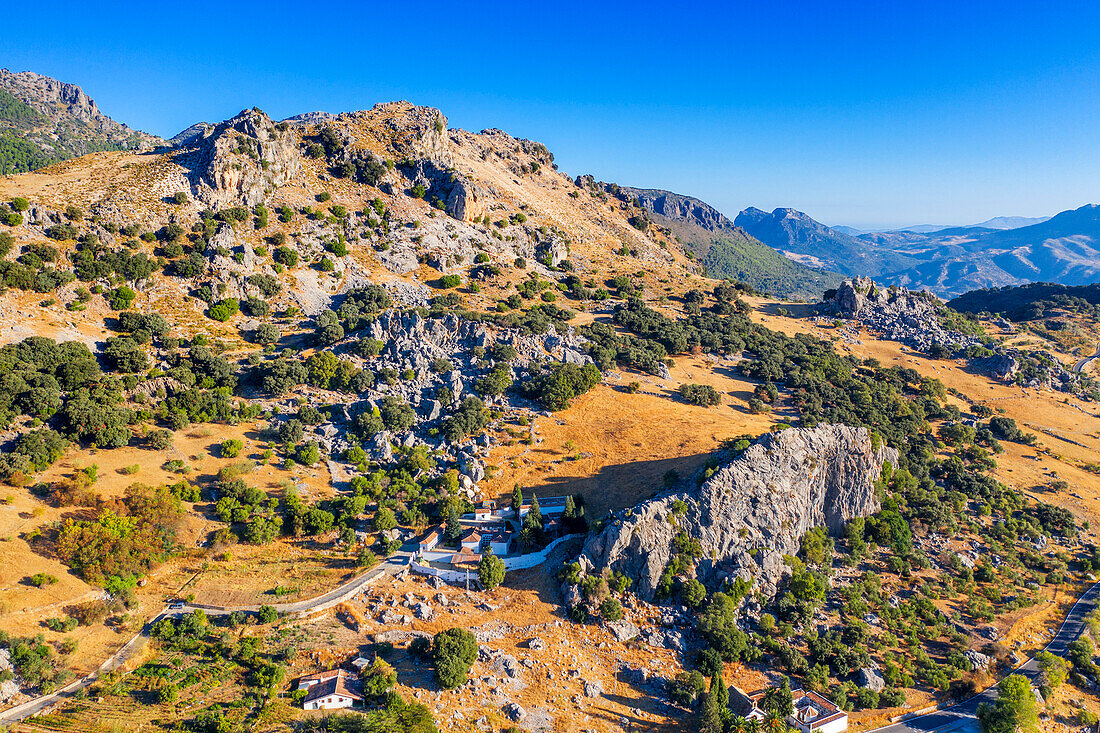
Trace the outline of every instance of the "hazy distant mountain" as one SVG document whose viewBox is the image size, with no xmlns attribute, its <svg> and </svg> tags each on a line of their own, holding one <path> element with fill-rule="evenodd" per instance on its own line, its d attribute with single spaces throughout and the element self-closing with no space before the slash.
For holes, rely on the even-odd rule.
<svg viewBox="0 0 1100 733">
<path fill-rule="evenodd" d="M 853 227 L 826 227 L 805 214 L 792 209 L 777 209 L 769 214 L 756 208 L 745 209 L 734 222 L 749 234 L 805 264 L 831 268 L 848 275 L 871 275 L 882 283 L 904 285 L 913 289 L 926 288 L 948 298 L 977 288 L 1013 286 L 1035 281 L 1046 281 L 1069 285 L 1082 285 L 1100 281 L 1100 206 L 1089 205 L 1048 218 L 996 217 L 978 225 L 958 227 L 913 226 L 898 230 L 852 234 Z"/>
<path fill-rule="evenodd" d="M 1026 226 L 1009 229 L 985 227 L 960 227 L 941 230 L 924 235 L 909 233 L 882 233 L 863 235 L 868 241 L 925 260 L 909 268 L 883 276 L 882 281 L 916 287 L 927 287 L 944 296 L 958 295 L 974 288 L 1017 285 L 1037 281 L 1052 282 L 1064 285 L 1084 285 L 1100 280 L 1100 206 L 1087 205 Z"/>
<path fill-rule="evenodd" d="M 164 143 L 162 139 L 130 128 L 101 113 L 96 104 L 80 87 L 31 72 L 14 72 L 0 68 L 0 174 L 16 173 L 34 170 L 56 162 L 98 151 L 149 149 Z"/>
<path fill-rule="evenodd" d="M 910 257 L 876 246 L 872 243 L 821 224 L 804 213 L 790 208 L 776 208 L 771 214 L 751 206 L 740 213 L 733 223 L 756 238 L 801 263 L 835 271 L 851 276 L 865 275 L 874 276 L 908 267 L 917 262 Z"/>
<path fill-rule="evenodd" d="M 1030 217 L 1008 216 L 1002 216 L 993 218 L 972 226 L 977 227 L 1000 230 L 1014 229 L 1032 225 L 1042 223 L 1050 219 L 1052 217 Z"/>
<path fill-rule="evenodd" d="M 663 190 L 624 187 L 617 187 L 622 193 L 637 200 L 657 224 L 667 228 L 701 260 L 710 276 L 743 281 L 762 291 L 786 297 L 813 300 L 819 299 L 825 290 L 836 287 L 842 279 L 841 275 L 806 266 L 781 255 L 772 248 L 752 237 L 717 210 L 699 199 Z"/>
<path fill-rule="evenodd" d="M 838 225 L 829 227 L 835 231 L 855 237 L 860 235 L 867 231 L 844 225 Z"/>
</svg>

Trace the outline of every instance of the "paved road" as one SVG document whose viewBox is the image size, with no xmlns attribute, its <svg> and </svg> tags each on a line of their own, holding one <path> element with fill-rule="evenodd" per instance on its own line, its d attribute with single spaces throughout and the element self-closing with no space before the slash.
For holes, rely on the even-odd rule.
<svg viewBox="0 0 1100 733">
<path fill-rule="evenodd" d="M 187 603 L 178 608 L 164 608 L 148 621 L 141 631 L 127 642 L 121 649 L 109 658 L 95 671 L 50 694 L 39 697 L 4 711 L 0 711 L 0 725 L 11 724 L 41 713 L 62 700 L 70 698 L 78 691 L 89 686 L 101 676 L 119 668 L 139 654 L 149 641 L 152 626 L 164 617 L 176 617 L 201 609 L 209 616 L 223 616 L 238 611 L 255 613 L 260 605 L 236 606 L 216 606 L 197 603 Z M 350 599 L 383 574 L 394 574 L 408 568 L 414 556 L 413 548 L 407 545 L 367 572 L 320 596 L 302 601 L 272 605 L 280 614 L 302 614 L 324 610 Z"/>
<path fill-rule="evenodd" d="M 1089 362 L 1100 358 L 1100 344 L 1098 344 L 1096 351 L 1092 356 L 1084 358 L 1075 363 L 1072 369 L 1075 372 L 1081 373 Z"/>
<path fill-rule="evenodd" d="M 975 715 L 980 704 L 993 702 L 997 695 L 996 687 L 992 687 L 959 704 L 904 721 L 876 729 L 874 733 L 969 733 L 981 730 Z M 1095 608 L 1100 597 L 1100 583 L 1096 583 L 1083 593 L 1071 609 L 1058 631 L 1045 650 L 1059 656 L 1065 656 L 1067 646 L 1081 635 L 1085 628 L 1085 617 Z M 1039 675 L 1038 663 L 1032 658 L 1015 670 L 1035 681 Z"/>
</svg>

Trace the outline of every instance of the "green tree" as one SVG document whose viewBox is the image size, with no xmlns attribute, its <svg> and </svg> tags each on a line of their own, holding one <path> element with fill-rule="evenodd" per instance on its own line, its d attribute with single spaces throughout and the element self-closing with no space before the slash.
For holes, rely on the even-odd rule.
<svg viewBox="0 0 1100 733">
<path fill-rule="evenodd" d="M 261 624 L 269 624 L 275 622 L 278 618 L 278 612 L 272 605 L 261 605 L 258 611 L 257 617 Z"/>
<path fill-rule="evenodd" d="M 521 488 L 517 483 L 514 487 L 511 497 L 511 502 L 510 506 L 515 513 L 517 517 L 523 502 L 523 493 Z"/>
<path fill-rule="evenodd" d="M 1038 714 L 1037 703 L 1029 680 L 1021 674 L 1012 674 L 1003 679 L 997 686 L 998 694 L 996 701 L 992 704 L 984 703 L 978 707 L 977 716 L 985 733 L 1035 733 L 1038 729 Z"/>
<path fill-rule="evenodd" d="M 474 635 L 466 629 L 452 628 L 437 633 L 433 639 L 432 650 L 436 679 L 444 689 L 454 689 L 466 683 L 469 671 L 478 655 L 478 646 Z"/>
<path fill-rule="evenodd" d="M 445 536 L 449 541 L 454 542 L 458 540 L 462 533 L 462 528 L 458 514 L 453 503 L 449 508 L 447 518 L 445 524 Z"/>
<path fill-rule="evenodd" d="M 478 576 L 481 583 L 484 588 L 489 589 L 499 586 L 504 581 L 506 572 L 504 562 L 490 551 L 483 555 L 479 563 L 478 570 Z"/>
<path fill-rule="evenodd" d="M 699 720 L 699 733 L 722 733 L 723 729 L 723 724 L 720 707 L 716 696 L 712 690 L 702 694 L 702 703 Z"/>
</svg>

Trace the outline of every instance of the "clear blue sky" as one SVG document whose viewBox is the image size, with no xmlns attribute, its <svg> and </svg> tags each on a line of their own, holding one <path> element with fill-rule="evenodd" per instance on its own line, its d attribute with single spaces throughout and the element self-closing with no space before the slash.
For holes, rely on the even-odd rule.
<svg viewBox="0 0 1100 733">
<path fill-rule="evenodd" d="M 82 85 L 108 115 L 141 129 L 168 137 L 198 120 L 217 121 L 255 104 L 277 118 L 313 110 L 348 111 L 397 98 L 441 108 L 453 126 L 473 130 L 494 127 L 548 144 L 563 171 L 636 186 L 665 188 L 701 197 L 732 216 L 745 207 L 794 206 L 827 223 L 866 226 L 972 223 L 996 215 L 1042 215 L 1100 200 L 1100 3 L 942 2 L 779 3 L 595 2 L 571 3 L 303 3 L 265 2 L 246 7 L 230 2 L 162 4 L 52 3 L 47 17 L 42 6 L 21 2 L 8 9 L 0 66 L 38 72 Z"/>
</svg>

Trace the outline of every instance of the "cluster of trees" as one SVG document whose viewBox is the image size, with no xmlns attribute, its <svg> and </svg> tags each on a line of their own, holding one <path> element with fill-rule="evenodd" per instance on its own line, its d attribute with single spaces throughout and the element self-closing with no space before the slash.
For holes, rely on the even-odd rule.
<svg viewBox="0 0 1100 733">
<path fill-rule="evenodd" d="M 549 409 L 555 411 L 565 409 L 575 397 L 582 395 L 600 382 L 602 378 L 601 370 L 594 364 L 579 365 L 567 363 L 555 363 L 550 365 L 534 365 L 529 369 L 530 379 L 523 384 L 522 389 L 525 394 L 545 405 Z"/>
<path fill-rule="evenodd" d="M 127 488 L 121 500 L 101 509 L 94 520 L 66 519 L 58 530 L 56 548 L 58 557 L 88 582 L 111 590 L 132 587 L 138 579 L 175 549 L 177 528 L 182 512 L 179 500 L 168 487 L 152 487 L 141 484 L 134 484 Z"/>
<path fill-rule="evenodd" d="M 12 668 L 27 685 L 37 689 L 42 695 L 52 692 L 67 679 L 69 673 L 64 667 L 61 660 L 50 645 L 46 643 L 42 635 L 31 637 L 14 636 L 0 630 L 0 648 L 7 651 Z M 14 678 L 11 669 L 0 671 L 0 682 L 6 682 Z M 75 646 L 66 645 L 65 649 L 69 651 L 75 650 Z"/>
</svg>

